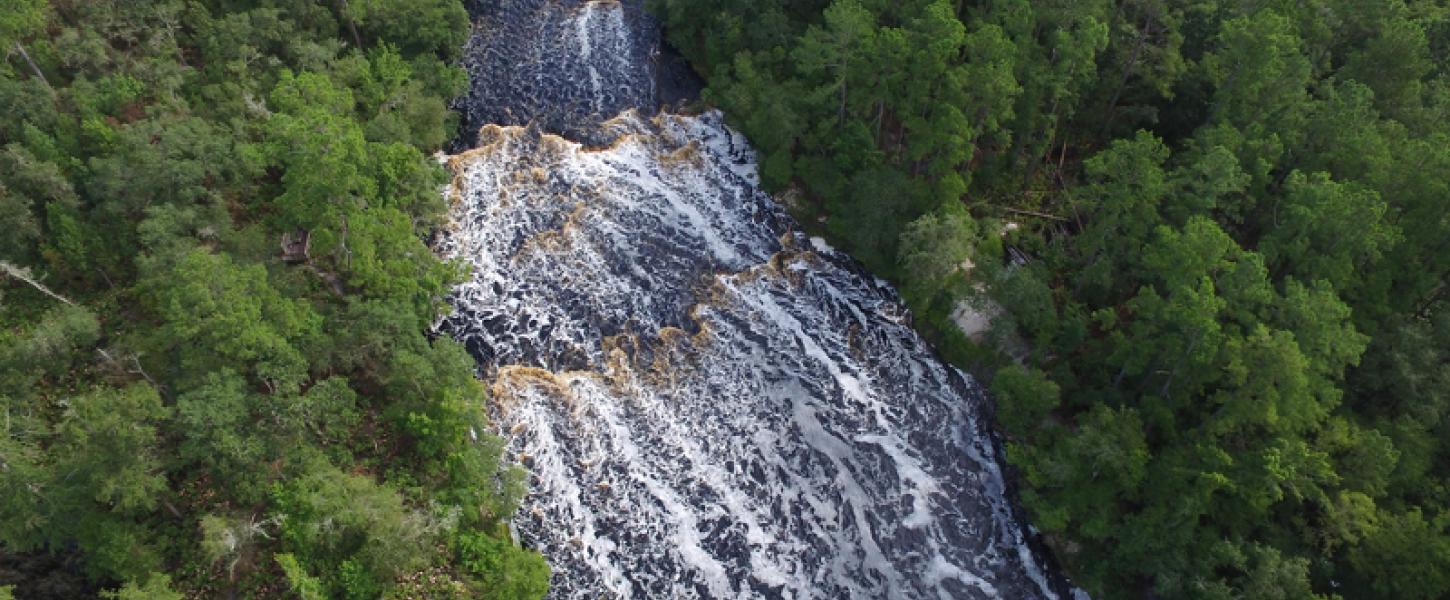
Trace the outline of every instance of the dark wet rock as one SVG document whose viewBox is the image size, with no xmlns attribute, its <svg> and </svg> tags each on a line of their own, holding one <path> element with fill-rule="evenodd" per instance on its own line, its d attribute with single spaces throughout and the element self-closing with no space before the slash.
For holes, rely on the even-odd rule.
<svg viewBox="0 0 1450 600">
<path fill-rule="evenodd" d="M 543 131 L 596 146 L 610 143 L 614 135 L 598 125 L 619 113 L 632 109 L 649 116 L 664 106 L 676 106 L 691 100 L 699 88 L 699 81 L 679 56 L 661 46 L 657 21 L 644 10 L 641 0 L 503 0 L 473 3 L 476 24 L 465 51 L 463 64 L 470 76 L 470 90 L 459 106 L 465 117 L 462 147 L 471 147 L 476 130 L 484 124 L 533 125 Z"/>
</svg>

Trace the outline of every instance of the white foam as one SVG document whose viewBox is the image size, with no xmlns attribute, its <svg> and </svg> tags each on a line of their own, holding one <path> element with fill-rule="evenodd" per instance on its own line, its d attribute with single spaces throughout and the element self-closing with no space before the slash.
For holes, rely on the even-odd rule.
<svg viewBox="0 0 1450 600">
<path fill-rule="evenodd" d="M 510 435 L 510 452 L 531 455 L 531 492 L 515 524 L 522 540 L 546 553 L 554 569 L 551 598 L 754 598 L 764 593 L 796 599 L 949 597 L 964 590 L 985 597 L 1054 597 L 1007 503 L 995 453 L 973 415 L 980 404 L 968 377 L 940 363 L 902 317 L 906 313 L 886 284 L 866 277 L 825 243 L 786 232 L 790 221 L 756 185 L 753 152 L 714 112 L 696 117 L 665 116 L 651 122 L 627 113 L 608 126 L 631 134 L 599 152 L 515 128 L 485 134 L 483 148 L 458 159 L 452 231 L 438 245 L 445 256 L 467 261 L 473 272 L 452 299 L 460 312 L 443 326 L 479 351 L 487 374 L 513 364 L 551 369 L 552 376 L 512 377 L 496 387 L 495 428 Z"/>
</svg>

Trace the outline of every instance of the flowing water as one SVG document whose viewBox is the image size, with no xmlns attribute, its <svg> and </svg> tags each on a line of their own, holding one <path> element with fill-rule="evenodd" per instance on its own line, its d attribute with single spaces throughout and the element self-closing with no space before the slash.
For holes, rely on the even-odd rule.
<svg viewBox="0 0 1450 600">
<path fill-rule="evenodd" d="M 543 552 L 554 569 L 551 598 L 1048 598 L 1066 595 L 1063 579 L 1043 567 L 1007 497 L 998 448 L 984 423 L 985 400 L 972 379 L 942 363 L 911 328 L 894 290 L 818 239 L 806 238 L 758 186 L 753 154 L 743 138 L 726 127 L 720 115 L 649 114 L 660 102 L 657 27 L 630 2 L 502 1 L 481 6 L 466 61 L 474 86 L 466 111 L 479 124 L 475 148 L 451 157 L 452 228 L 439 241 L 440 253 L 469 263 L 473 276 L 454 293 L 455 312 L 440 328 L 466 343 L 491 381 L 493 422 L 531 473 L 531 490 L 514 522 L 522 542 Z"/>
</svg>

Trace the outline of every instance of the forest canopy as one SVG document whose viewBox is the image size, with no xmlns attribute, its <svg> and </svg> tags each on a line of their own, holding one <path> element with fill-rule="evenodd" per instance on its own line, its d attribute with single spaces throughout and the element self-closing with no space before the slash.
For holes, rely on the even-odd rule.
<svg viewBox="0 0 1450 600">
<path fill-rule="evenodd" d="M 1450 106 L 1450 6 L 1441 0 L 1331 0 L 1244 2 L 1196 0 L 903 0 L 653 0 L 671 41 L 709 82 L 705 93 L 760 150 L 765 185 L 807 200 L 796 209 L 874 271 L 893 278 L 941 353 L 989 380 L 1030 519 L 1077 582 L 1098 598 L 1443 598 L 1450 595 Z M 968 340 L 949 318 L 963 304 L 1000 315 L 987 335 Z"/>
<path fill-rule="evenodd" d="M 1450 7 L 1444 0 L 1076 0 L 650 0 L 672 42 L 708 82 L 705 93 L 760 150 L 763 183 L 801 201 L 795 209 L 875 272 L 893 279 L 941 354 L 989 381 L 1027 515 L 1074 581 L 1099 598 L 1445 598 L 1450 593 Z M 473 361 L 457 343 L 428 335 L 461 268 L 436 259 L 423 240 L 443 221 L 442 170 L 429 155 L 454 136 L 467 12 L 458 0 L 162 0 L 157 2 L 5 0 L 0 23 L 0 423 L 0 597 L 541 598 L 550 574 L 542 556 L 514 545 L 505 527 L 525 481 L 489 430 Z M 986 334 L 967 338 L 950 318 L 963 305 L 998 316 Z"/>
<path fill-rule="evenodd" d="M 0 22 L 0 295 L 0 399 L 5 415 L 0 457 L 0 595 L 27 598 L 183 598 L 542 598 L 549 570 L 540 555 L 514 545 L 504 524 L 522 495 L 523 474 L 501 457 L 502 442 L 488 433 L 474 362 L 456 342 L 426 336 L 461 269 L 437 260 L 423 241 L 443 219 L 443 171 L 430 155 L 457 131 L 447 102 L 461 93 L 466 77 L 455 65 L 470 23 L 457 0 L 79 1 L 5 0 Z"/>
</svg>

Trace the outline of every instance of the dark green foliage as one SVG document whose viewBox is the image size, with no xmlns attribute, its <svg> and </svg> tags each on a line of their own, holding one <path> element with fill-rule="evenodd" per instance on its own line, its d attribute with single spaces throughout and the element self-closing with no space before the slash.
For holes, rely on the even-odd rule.
<svg viewBox="0 0 1450 600">
<path fill-rule="evenodd" d="M 1245 598 L 1444 597 L 1450 502 L 1450 212 L 1449 13 L 1442 3 L 1413 0 L 1274 2 L 1111 0 L 1066 3 L 1037 0 L 792 2 L 655 0 L 674 41 L 709 81 L 707 93 L 760 148 L 766 185 L 803 192 L 837 241 L 879 274 L 896 279 L 927 333 L 954 362 L 989 371 L 1011 459 L 1027 479 L 1022 500 L 1072 574 L 1097 597 Z M 1004 313 L 983 340 L 1000 343 L 1004 356 L 985 358 L 946 316 L 979 285 Z M 976 227 L 1002 221 L 1016 222 L 1009 234 Z M 956 267 L 969 255 L 975 264 L 965 283 Z"/>
<path fill-rule="evenodd" d="M 7 508 L 3 541 L 7 547 L 25 551 L 78 543 L 86 550 L 88 571 L 96 575 L 132 579 L 161 567 L 155 531 L 145 527 L 145 521 L 157 508 L 168 485 L 162 473 L 160 427 L 165 425 L 170 413 L 150 386 L 138 383 L 122 389 L 103 388 L 67 399 L 69 406 L 54 425 L 35 424 L 9 432 L 4 448 L 7 463 L 15 466 L 3 472 Z"/>
<path fill-rule="evenodd" d="M 1444 597 L 1450 590 L 1450 524 L 1443 515 L 1428 521 L 1417 508 L 1403 515 L 1390 515 L 1381 519 L 1350 554 L 1350 562 L 1359 569 L 1358 575 L 1367 578 L 1371 590 L 1385 597 L 1427 599 Z"/>
<path fill-rule="evenodd" d="M 198 2 L 10 2 L 0 14 L 0 103 L 0 305 L 0 401 L 6 415 L 0 453 L 0 542 L 8 552 L 52 553 L 79 560 L 93 585 L 113 598 L 264 597 L 368 598 L 419 593 L 411 582 L 426 580 L 460 598 L 498 589 L 526 599 L 542 596 L 549 574 L 539 555 L 513 546 L 501 525 L 522 495 L 522 474 L 504 462 L 501 441 L 485 433 L 484 394 L 470 358 L 455 344 L 426 337 L 458 269 L 436 260 L 423 241 L 443 220 L 443 172 L 429 156 L 454 130 L 446 102 L 463 88 L 464 74 L 444 61 L 456 56 L 470 25 L 460 2 Z M 494 549 L 505 560 L 479 561 L 451 550 L 462 538 Z"/>
<path fill-rule="evenodd" d="M 468 30 L 468 16 L 462 4 L 451 0 L 352 0 L 343 4 L 351 9 L 351 16 L 367 39 L 385 40 L 398 46 L 410 55 L 435 54 L 445 58 L 455 57 L 461 50 Z"/>
<path fill-rule="evenodd" d="M 1060 404 L 1060 391 L 1057 385 L 1048 379 L 1044 373 L 1017 365 L 1012 365 L 996 371 L 990 388 L 997 405 L 997 418 L 1008 431 L 1027 431 L 1033 429 Z"/>
</svg>

